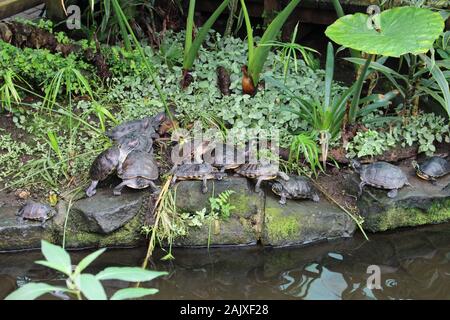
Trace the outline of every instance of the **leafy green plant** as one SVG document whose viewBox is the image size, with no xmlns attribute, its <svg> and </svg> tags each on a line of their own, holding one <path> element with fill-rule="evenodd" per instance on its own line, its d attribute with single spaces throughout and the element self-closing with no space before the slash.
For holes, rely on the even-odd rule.
<svg viewBox="0 0 450 320">
<path fill-rule="evenodd" d="M 256 87 L 259 82 L 260 75 L 266 62 L 271 46 L 267 43 L 273 42 L 287 19 L 292 12 L 301 0 L 293 0 L 274 18 L 265 31 L 256 48 L 254 47 L 253 32 L 248 12 L 244 0 L 241 0 L 241 4 L 245 21 L 247 31 L 248 49 L 248 63 L 247 67 L 248 71 L 248 75 L 254 86 Z"/>
<path fill-rule="evenodd" d="M 289 163 L 299 163 L 302 157 L 306 163 L 308 163 L 311 170 L 316 177 L 319 170 L 323 170 L 323 169 L 320 163 L 319 148 L 317 144 L 317 134 L 313 132 L 309 134 L 302 133 L 295 136 L 292 140 L 290 148 L 289 159 Z"/>
<path fill-rule="evenodd" d="M 285 83 L 290 69 L 290 63 L 293 62 L 294 66 L 294 70 L 297 74 L 298 70 L 298 62 L 297 55 L 300 54 L 303 58 L 306 64 L 314 70 L 318 68 L 317 61 L 311 53 L 319 53 L 312 48 L 306 47 L 296 43 L 296 39 L 298 30 L 298 22 L 294 29 L 290 42 L 286 43 L 278 41 L 269 41 L 268 43 L 260 44 L 263 46 L 272 46 L 281 49 L 280 55 L 280 59 L 283 66 L 283 71 Z"/>
<path fill-rule="evenodd" d="M 41 250 L 46 260 L 35 261 L 36 263 L 57 271 L 66 276 L 66 287 L 55 286 L 43 283 L 28 283 L 18 289 L 7 296 L 4 300 L 34 300 L 45 294 L 56 292 L 60 292 L 68 294 L 80 300 L 86 299 L 91 300 L 107 300 L 107 296 L 101 281 L 110 280 L 116 280 L 130 282 L 138 282 L 149 281 L 167 274 L 166 272 L 151 271 L 136 267 L 109 267 L 95 275 L 83 272 L 86 268 L 100 256 L 107 249 L 100 249 L 90 254 L 80 261 L 76 267 L 72 267 L 71 257 L 64 249 L 58 246 L 43 240 L 41 242 Z M 156 294 L 159 290 L 147 288 L 127 288 L 116 291 L 109 299 L 116 300 L 135 299 L 150 295 Z"/>
<path fill-rule="evenodd" d="M 358 132 L 351 142 L 347 144 L 346 148 L 347 152 L 347 156 L 351 158 L 357 157 L 359 158 L 367 156 L 373 156 L 380 155 L 391 147 L 394 146 L 396 141 L 391 137 L 388 139 L 376 131 L 368 130 L 364 132 Z"/>
<path fill-rule="evenodd" d="M 235 206 L 231 205 L 230 200 L 230 196 L 234 193 L 236 193 L 232 190 L 226 190 L 218 195 L 217 197 L 213 197 L 209 198 L 210 205 L 211 209 L 210 215 L 213 217 L 218 217 L 224 219 L 228 219 L 231 215 L 231 210 L 235 209 Z"/>
<path fill-rule="evenodd" d="M 353 15 L 347 15 L 340 18 L 327 28 L 326 35 L 331 39 L 339 44 L 352 49 L 360 50 L 369 54 L 368 59 L 352 58 L 347 59 L 353 62 L 358 62 L 362 67 L 361 75 L 357 81 L 354 97 L 349 112 L 349 123 L 355 123 L 363 82 L 370 68 L 384 73 L 392 81 L 392 70 L 371 61 L 378 55 L 386 57 L 398 57 L 408 54 L 412 54 L 409 76 L 405 77 L 395 73 L 406 80 L 413 81 L 417 66 L 416 55 L 420 54 L 423 60 L 428 62 L 428 57 L 424 56 L 433 46 L 434 41 L 439 37 L 444 27 L 444 22 L 440 14 L 427 9 L 414 7 L 401 7 L 383 11 L 379 17 L 378 28 L 369 23 L 371 18 L 365 14 L 358 13 Z M 446 98 L 450 98 L 450 94 L 444 78 L 438 67 L 430 66 L 429 68 Z M 414 94 L 414 84 L 410 82 L 407 92 L 403 92 L 399 85 L 395 85 L 404 97 L 407 105 L 411 104 L 411 98 Z M 450 112 L 450 102 L 447 100 L 448 107 L 444 104 L 445 109 Z"/>
<path fill-rule="evenodd" d="M 212 27 L 215 22 L 220 15 L 227 7 L 230 1 L 231 0 L 224 0 L 219 7 L 215 10 L 207 21 L 203 25 L 199 30 L 194 40 L 193 40 L 192 36 L 193 32 L 193 23 L 195 7 L 195 0 L 190 0 L 189 7 L 188 16 L 186 26 L 186 32 L 184 53 L 183 66 L 183 82 L 185 83 L 187 76 L 193 65 L 194 61 L 197 56 L 199 48 L 204 41 L 209 31 Z M 187 85 L 183 85 L 184 87 Z"/>
<path fill-rule="evenodd" d="M 12 112 L 12 103 L 21 103 L 21 98 L 15 83 L 20 82 L 25 83 L 27 82 L 14 71 L 8 68 L 0 71 L 0 106 Z"/>
</svg>

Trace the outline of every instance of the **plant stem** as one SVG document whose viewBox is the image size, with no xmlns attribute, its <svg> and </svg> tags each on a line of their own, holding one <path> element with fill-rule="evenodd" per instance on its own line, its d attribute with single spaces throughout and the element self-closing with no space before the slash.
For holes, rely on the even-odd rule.
<svg viewBox="0 0 450 320">
<path fill-rule="evenodd" d="M 362 89 L 368 68 L 374 56 L 373 54 L 370 54 L 367 58 L 365 63 L 357 80 L 356 85 L 354 92 L 353 97 L 350 108 L 348 120 L 350 124 L 352 124 L 356 121 L 356 117 L 359 106 L 360 94 L 361 96 Z"/>
<path fill-rule="evenodd" d="M 125 18 L 122 18 L 123 11 L 122 10 L 118 1 L 119 0 L 112 0 L 112 4 L 117 17 L 118 22 L 121 35 L 124 41 L 125 48 L 127 51 L 131 51 L 131 43 L 128 37 L 128 33 L 125 24 L 124 20 L 128 23 L 126 18 L 123 16 Z"/>
<path fill-rule="evenodd" d="M 244 17 L 247 32 L 248 46 L 248 61 L 247 65 L 250 66 L 250 64 L 253 58 L 254 54 L 254 49 L 253 32 L 249 16 L 246 5 L 244 0 L 240 0 Z"/>
<path fill-rule="evenodd" d="M 184 55 L 184 59 L 186 59 L 186 57 L 190 49 L 192 44 L 193 32 L 194 17 L 195 9 L 195 0 L 190 0 L 189 2 L 189 6 L 187 19 L 186 26 L 185 42 Z"/>
<path fill-rule="evenodd" d="M 225 27 L 224 37 L 229 37 L 231 34 L 234 21 L 234 18 L 237 7 L 238 0 L 231 0 L 230 4 L 230 11 L 229 16 L 227 20 L 226 29 Z"/>
</svg>

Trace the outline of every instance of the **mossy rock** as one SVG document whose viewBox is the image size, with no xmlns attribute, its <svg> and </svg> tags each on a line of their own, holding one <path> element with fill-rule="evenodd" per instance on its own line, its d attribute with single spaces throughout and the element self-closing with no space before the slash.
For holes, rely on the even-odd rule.
<svg viewBox="0 0 450 320">
<path fill-rule="evenodd" d="M 261 237 L 263 216 L 264 200 L 264 195 L 254 192 L 247 179 L 239 177 L 227 177 L 220 181 L 208 181 L 208 193 L 205 194 L 201 193 L 201 181 L 182 181 L 177 184 L 176 189 L 176 204 L 178 212 L 187 212 L 191 213 L 205 209 L 210 210 L 209 201 L 210 197 L 216 196 L 225 191 L 230 190 L 235 191 L 230 197 L 230 204 L 235 207 L 231 212 L 231 217 L 228 219 L 222 219 L 213 221 L 200 227 L 190 227 L 188 235 L 175 239 L 174 246 L 204 246 L 247 245 L 256 244 Z"/>
<path fill-rule="evenodd" d="M 285 206 L 278 203 L 279 199 L 269 194 L 266 197 L 264 231 L 262 240 L 263 244 L 277 246 L 300 245 L 318 241 L 351 236 L 355 229 L 355 224 L 347 214 L 324 199 L 322 199 L 318 202 L 314 202 L 309 200 L 289 200 Z"/>
<path fill-rule="evenodd" d="M 6 251 L 28 249 L 36 249 L 41 247 L 41 238 L 51 242 L 54 240 L 51 226 L 53 222 L 50 220 L 43 224 L 39 222 L 23 220 L 16 215 L 20 208 L 13 206 L 4 206 L 0 208 L 0 251 Z"/>
<path fill-rule="evenodd" d="M 67 204 L 62 201 L 57 210 L 62 213 L 58 215 L 57 227 L 54 228 L 54 234 L 58 241 L 62 241 L 65 232 L 65 243 L 67 248 L 85 248 L 108 247 L 131 247 L 141 245 L 145 239 L 141 231 L 145 217 L 148 208 L 146 199 L 149 199 L 150 195 L 148 192 L 137 192 L 131 191 L 130 193 L 126 192 L 120 200 L 117 196 L 121 209 L 127 202 L 133 205 L 129 208 L 135 210 L 130 220 L 125 221 L 122 226 L 108 233 L 90 231 L 90 226 L 92 222 L 86 220 L 85 213 L 80 210 L 80 206 L 74 205 L 69 213 L 67 224 L 64 232 L 64 218 L 67 211 Z M 104 201 L 103 196 L 99 196 L 98 201 Z M 100 195 L 107 192 L 112 190 L 100 191 Z"/>
<path fill-rule="evenodd" d="M 390 230 L 402 227 L 411 227 L 432 224 L 442 223 L 450 220 L 450 188 L 442 188 L 450 182 L 450 176 L 444 177 L 439 180 L 436 185 L 416 177 L 413 168 L 402 167 L 413 187 L 406 186 L 399 190 L 398 195 L 394 198 L 387 197 L 387 191 L 369 187 L 364 188 L 362 196 L 358 199 L 357 203 L 360 213 L 365 219 L 363 226 L 366 230 L 376 232 Z M 349 180 L 354 184 L 357 184 L 359 178 L 356 176 Z"/>
</svg>

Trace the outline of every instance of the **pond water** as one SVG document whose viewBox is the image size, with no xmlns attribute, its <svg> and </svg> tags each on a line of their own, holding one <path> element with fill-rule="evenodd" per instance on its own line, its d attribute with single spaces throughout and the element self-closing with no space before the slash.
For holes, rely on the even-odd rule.
<svg viewBox="0 0 450 320">
<path fill-rule="evenodd" d="M 164 279 L 156 280 L 147 286 L 159 288 L 160 292 L 151 299 L 159 299 L 450 299 L 450 224 L 440 225 L 373 235 L 369 235 L 372 241 L 366 242 L 358 233 L 354 238 L 294 248 L 264 248 L 260 247 L 244 248 L 220 248 L 202 249 L 178 249 L 173 251 L 176 260 L 168 261 L 161 261 L 162 252 L 157 253 L 154 260 L 149 264 L 152 269 L 169 271 L 169 275 Z M 59 282 L 58 275 L 32 262 L 41 258 L 40 252 L 6 253 L 0 254 L 0 298 L 4 297 L 17 285 L 29 281 Z M 108 266 L 137 266 L 141 264 L 145 255 L 146 247 L 131 249 L 109 249 L 88 271 L 94 273 Z M 380 289 L 368 289 L 367 284 L 369 266 L 380 269 Z M 105 282 L 108 295 L 130 284 L 117 281 Z M 79 261 L 88 251 L 71 252 L 75 260 Z"/>
</svg>

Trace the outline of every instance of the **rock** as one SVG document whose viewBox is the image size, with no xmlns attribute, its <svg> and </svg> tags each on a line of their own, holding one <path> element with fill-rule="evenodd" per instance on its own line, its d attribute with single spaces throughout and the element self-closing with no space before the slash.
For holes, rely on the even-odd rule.
<svg viewBox="0 0 450 320">
<path fill-rule="evenodd" d="M 209 241 L 209 246 L 235 245 L 256 244 L 261 237 L 264 202 L 264 196 L 253 191 L 252 190 L 247 179 L 240 177 L 233 177 L 229 176 L 220 181 L 208 181 L 208 194 L 201 193 L 201 181 L 182 181 L 177 184 L 176 189 L 176 203 L 178 212 L 187 212 L 192 213 L 201 210 L 206 207 L 209 211 L 209 198 L 218 195 L 227 190 L 233 190 L 234 192 L 230 197 L 230 204 L 235 207 L 231 212 L 231 217 L 227 220 L 217 220 L 212 223 L 198 228 L 190 228 L 187 236 L 175 240 L 174 246 L 207 246 Z"/>
<path fill-rule="evenodd" d="M 48 228 L 49 223 L 44 224 L 34 221 L 24 220 L 16 215 L 20 207 L 6 206 L 0 206 L 0 251 L 28 249 L 40 248 L 41 239 L 52 240 L 52 235 L 51 228 Z"/>
<path fill-rule="evenodd" d="M 100 189 L 94 197 L 87 199 L 82 199 L 76 202 L 71 209 L 68 218 L 65 234 L 66 247 L 71 248 L 119 247 L 133 247 L 141 244 L 144 239 L 141 233 L 141 229 L 146 211 L 146 200 L 150 198 L 150 193 L 133 190 L 128 190 L 122 193 L 122 196 L 112 196 L 112 189 Z M 58 224 L 58 228 L 55 232 L 58 236 L 58 241 L 62 241 L 64 230 L 63 219 L 55 219 L 55 224 Z M 67 204 L 62 204 L 57 208 L 64 216 L 67 211 Z"/>
<path fill-rule="evenodd" d="M 322 199 L 318 202 L 314 202 L 309 200 L 288 200 L 286 205 L 283 206 L 278 203 L 279 199 L 270 194 L 266 195 L 264 229 L 262 242 L 266 245 L 278 246 L 297 245 L 306 244 L 317 241 L 333 239 L 343 237 L 350 237 L 353 233 L 355 229 L 355 224 L 351 218 L 344 212 L 337 207 Z"/>
<path fill-rule="evenodd" d="M 409 180 L 413 187 L 406 186 L 399 190 L 398 195 L 394 198 L 387 197 L 387 191 L 368 186 L 364 187 L 362 196 L 357 200 L 357 206 L 365 220 L 363 226 L 365 229 L 373 232 L 384 231 L 401 227 L 407 227 L 431 224 L 440 223 L 450 220 L 450 188 L 442 188 L 450 182 L 450 175 L 439 179 L 436 185 L 421 179 L 416 176 L 412 167 L 403 166 L 402 169 L 407 175 Z M 359 182 L 359 176 L 355 174 L 349 176 L 345 184 L 347 189 L 350 194 L 356 194 L 357 186 Z"/>
<path fill-rule="evenodd" d="M 84 223 L 80 227 L 79 231 L 84 231 L 104 234 L 108 234 L 122 227 L 134 217 L 135 217 L 142 205 L 143 198 L 147 193 L 131 191 L 124 192 L 121 196 L 114 196 L 110 189 L 102 189 L 94 196 L 90 198 L 85 198 L 78 201 L 74 204 L 71 210 L 71 215 L 80 215 Z"/>
</svg>

